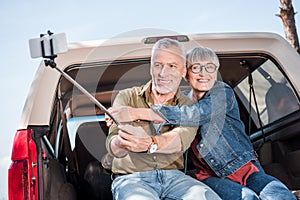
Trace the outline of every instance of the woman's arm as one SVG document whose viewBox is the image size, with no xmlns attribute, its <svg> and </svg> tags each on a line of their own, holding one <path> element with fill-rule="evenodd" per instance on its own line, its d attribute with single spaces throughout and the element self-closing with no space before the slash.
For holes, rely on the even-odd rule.
<svg viewBox="0 0 300 200">
<path fill-rule="evenodd" d="M 110 110 L 111 114 L 117 119 L 121 122 L 129 122 L 138 120 L 142 120 L 153 121 L 158 123 L 166 121 L 165 120 L 165 119 L 151 109 L 147 108 L 135 108 L 127 106 L 121 106 L 119 107 L 115 107 L 111 109 Z"/>
<path fill-rule="evenodd" d="M 153 110 L 165 119 L 167 124 L 170 124 L 182 126 L 201 126 L 214 120 L 224 120 L 226 116 L 235 106 L 236 102 L 233 90 L 227 85 L 219 82 L 218 84 L 214 86 L 211 90 L 207 92 L 203 98 L 196 103 L 190 106 L 172 106 L 156 105 L 152 107 L 152 111 Z"/>
<path fill-rule="evenodd" d="M 219 83 L 219 84 L 206 93 L 203 99 L 194 104 L 190 106 L 174 106 L 154 105 L 151 109 L 145 108 L 120 107 L 113 109 L 112 114 L 118 119 L 122 122 L 136 121 L 137 119 L 144 120 L 153 121 L 158 123 L 162 122 L 166 122 L 166 124 L 171 124 L 181 126 L 193 126 L 195 127 L 200 126 L 208 122 L 212 119 L 221 118 L 225 118 L 226 114 L 233 108 L 236 102 L 233 90 L 229 86 L 225 84 Z"/>
</svg>

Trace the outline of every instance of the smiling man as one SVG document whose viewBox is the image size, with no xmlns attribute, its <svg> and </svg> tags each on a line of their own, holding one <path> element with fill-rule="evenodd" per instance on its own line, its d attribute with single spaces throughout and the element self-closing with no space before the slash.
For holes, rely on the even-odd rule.
<svg viewBox="0 0 300 200">
<path fill-rule="evenodd" d="M 118 127 L 114 123 L 110 128 L 106 143 L 108 152 L 113 156 L 112 168 L 113 176 L 112 190 L 114 199 L 147 199 L 151 200 L 166 199 L 221 199 L 211 189 L 201 182 L 194 179 L 180 171 L 184 167 L 183 160 L 183 154 L 195 137 L 197 128 L 177 126 L 164 126 L 161 128 L 155 128 L 151 122 L 139 121 L 131 122 L 131 125 L 122 125 Z M 186 75 L 185 58 L 185 52 L 181 44 L 174 40 L 165 38 L 160 40 L 153 46 L 150 71 L 152 78 L 145 86 L 131 88 L 118 92 L 112 107 L 129 106 L 137 108 L 149 108 L 155 105 L 162 104 L 170 106 L 181 105 L 191 105 L 192 101 L 190 101 L 188 97 L 184 96 L 178 88 L 181 80 Z"/>
</svg>

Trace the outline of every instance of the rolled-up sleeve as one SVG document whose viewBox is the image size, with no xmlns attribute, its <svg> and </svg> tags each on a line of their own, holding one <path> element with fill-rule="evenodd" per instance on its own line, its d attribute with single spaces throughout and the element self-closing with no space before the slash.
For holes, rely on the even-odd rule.
<svg viewBox="0 0 300 200">
<path fill-rule="evenodd" d="M 118 133 L 118 128 L 116 124 L 113 124 L 109 129 L 109 133 L 106 139 L 106 148 L 109 154 L 114 155 L 110 147 L 110 143 L 114 137 L 116 137 Z"/>
<path fill-rule="evenodd" d="M 199 108 L 197 104 L 195 104 L 188 106 L 184 105 L 179 107 L 180 106 L 174 106 L 154 105 L 152 108 L 152 110 L 162 117 L 166 122 L 166 124 L 170 124 L 180 126 L 191 126 L 195 127 L 201 125 L 199 122 L 204 119 L 203 111 Z M 208 120 L 209 119 L 210 113 L 209 112 L 206 116 Z M 201 112 L 202 116 L 201 120 L 200 119 L 200 112 Z"/>
<path fill-rule="evenodd" d="M 197 132 L 198 127 L 184 127 L 180 126 L 175 128 L 171 130 L 175 132 L 180 136 L 181 141 L 181 145 L 182 149 L 181 149 L 183 152 L 187 150 L 190 146 L 195 137 L 195 136 Z"/>
</svg>

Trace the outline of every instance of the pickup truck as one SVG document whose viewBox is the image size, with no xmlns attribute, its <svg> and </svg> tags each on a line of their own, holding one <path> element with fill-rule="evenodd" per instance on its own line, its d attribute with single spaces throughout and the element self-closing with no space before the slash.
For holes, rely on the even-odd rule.
<svg viewBox="0 0 300 200">
<path fill-rule="evenodd" d="M 154 43 L 159 39 L 165 37 L 176 39 L 184 44 L 187 51 L 197 46 L 204 46 L 213 49 L 218 55 L 220 60 L 219 79 L 230 85 L 233 89 L 237 98 L 240 110 L 240 116 L 265 171 L 281 180 L 292 191 L 297 193 L 300 188 L 300 115 L 299 105 L 300 91 L 300 57 L 294 49 L 280 36 L 273 33 L 254 32 L 246 33 L 228 33 L 173 35 L 163 34 L 155 36 L 146 36 L 115 38 L 108 40 L 79 42 L 68 44 L 68 51 L 55 58 L 57 66 L 75 80 L 106 107 L 110 107 L 118 91 L 129 87 L 142 85 L 151 79 L 149 73 L 151 49 Z M 57 71 L 48 66 L 42 61 L 37 71 L 27 98 L 14 139 L 11 157 L 12 162 L 9 168 L 8 183 L 10 200 L 83 199 L 112 199 L 111 188 L 111 172 L 103 168 L 101 164 L 102 157 L 106 154 L 105 141 L 108 131 L 104 117 L 104 112 L 100 109 Z M 193 171 L 193 164 L 188 163 L 184 170 L 188 173 Z M 182 90 L 190 89 L 188 85 L 183 79 L 181 85 Z"/>
</svg>

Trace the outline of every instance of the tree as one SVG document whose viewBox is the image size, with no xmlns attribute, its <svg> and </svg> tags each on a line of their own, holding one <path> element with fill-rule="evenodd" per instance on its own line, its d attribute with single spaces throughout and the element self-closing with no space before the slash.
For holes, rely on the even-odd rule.
<svg viewBox="0 0 300 200">
<path fill-rule="evenodd" d="M 283 22 L 285 35 L 287 40 L 291 45 L 292 47 L 296 49 L 299 54 L 300 54 L 299 41 L 296 28 L 295 17 L 294 17 L 296 13 L 295 14 L 293 6 L 292 4 L 292 0 L 280 0 L 280 14 L 275 15 L 279 17 L 280 17 Z"/>
</svg>

